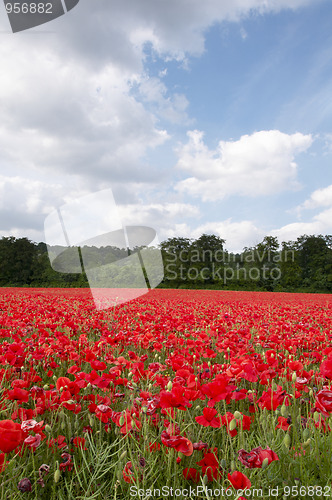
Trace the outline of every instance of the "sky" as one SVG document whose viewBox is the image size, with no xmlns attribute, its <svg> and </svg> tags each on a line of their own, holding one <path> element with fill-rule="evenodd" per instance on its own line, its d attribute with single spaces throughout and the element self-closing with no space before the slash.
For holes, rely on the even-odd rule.
<svg viewBox="0 0 332 500">
<path fill-rule="evenodd" d="M 3 5 L 0 9 L 0 236 L 26 237 L 36 242 L 45 241 L 44 220 L 57 208 L 104 189 L 112 189 L 123 225 L 148 225 L 156 230 L 161 241 L 174 236 L 196 238 L 205 233 L 217 235 L 226 240 L 226 250 L 238 252 L 261 241 L 265 235 L 277 236 L 280 242 L 294 240 L 305 234 L 332 234 L 332 0 L 118 0 L 80 0 L 79 4 L 65 15 L 49 23 L 13 34 Z"/>
</svg>

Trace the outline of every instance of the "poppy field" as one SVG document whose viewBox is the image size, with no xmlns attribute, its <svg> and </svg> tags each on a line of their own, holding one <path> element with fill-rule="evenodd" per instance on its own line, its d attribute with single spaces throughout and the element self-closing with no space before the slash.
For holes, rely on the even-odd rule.
<svg viewBox="0 0 332 500">
<path fill-rule="evenodd" d="M 0 292 L 0 373 L 1 377 L 0 416 L 0 498 L 71 499 L 190 498 L 211 499 L 222 498 L 241 499 L 328 498 L 332 496 L 332 295 L 188 290 L 154 290 L 130 302 L 105 310 L 96 309 L 89 289 L 46 289 L 2 288 Z"/>
</svg>

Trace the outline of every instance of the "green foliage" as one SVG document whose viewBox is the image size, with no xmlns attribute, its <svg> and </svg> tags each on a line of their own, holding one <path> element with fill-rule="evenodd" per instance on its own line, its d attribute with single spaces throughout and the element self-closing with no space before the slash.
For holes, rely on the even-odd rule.
<svg viewBox="0 0 332 500">
<path fill-rule="evenodd" d="M 225 240 L 212 235 L 203 235 L 196 240 L 192 240 L 184 238 L 171 238 L 163 242 L 160 246 L 164 260 L 165 277 L 160 287 L 171 288 L 197 288 L 245 290 L 280 291 L 294 292 L 299 291 L 328 293 L 332 291 L 332 236 L 301 236 L 296 241 L 282 242 L 281 247 L 276 237 L 267 236 L 259 243 L 253 247 L 245 247 L 241 253 L 229 253 L 224 248 Z"/>
<path fill-rule="evenodd" d="M 164 266 L 164 279 L 159 286 L 163 288 L 195 288 L 275 291 L 332 293 L 332 235 L 303 236 L 294 241 L 282 242 L 281 247 L 276 237 L 267 236 L 259 243 L 252 247 L 245 247 L 241 253 L 230 253 L 225 248 L 225 240 L 215 235 L 202 234 L 197 240 L 186 238 L 170 238 L 160 244 Z M 78 247 L 53 247 L 49 249 L 54 258 L 53 265 L 56 270 L 51 267 L 46 243 L 34 243 L 26 238 L 3 237 L 0 241 L 0 286 L 65 287 L 89 287 L 85 270 L 96 273 L 101 284 L 112 282 L 116 288 L 120 282 L 121 286 L 135 287 L 141 285 L 141 275 L 135 275 L 135 269 L 128 273 L 128 267 L 123 266 L 123 273 L 120 265 L 115 268 L 112 264 L 128 257 L 128 250 L 121 248 L 84 246 L 78 255 Z M 82 271 L 82 260 L 85 266 Z"/>
</svg>

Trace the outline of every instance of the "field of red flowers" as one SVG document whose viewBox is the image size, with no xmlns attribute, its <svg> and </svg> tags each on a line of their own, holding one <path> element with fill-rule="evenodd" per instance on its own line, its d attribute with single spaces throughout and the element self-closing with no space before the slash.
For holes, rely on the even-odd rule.
<svg viewBox="0 0 332 500">
<path fill-rule="evenodd" d="M 226 498 L 239 499 L 262 498 L 324 498 L 332 496 L 332 296 L 324 295 L 178 290 L 154 290 L 138 299 L 114 308 L 97 311 L 88 289 L 7 289 L 0 289 L 0 361 L 1 387 L 0 410 L 0 499 L 32 498 L 41 499 L 63 499 L 198 498 L 205 499 Z"/>
</svg>

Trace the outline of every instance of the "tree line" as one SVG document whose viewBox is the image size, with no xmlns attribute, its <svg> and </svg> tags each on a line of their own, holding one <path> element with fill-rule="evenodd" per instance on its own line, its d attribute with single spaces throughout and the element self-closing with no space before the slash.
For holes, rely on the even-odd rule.
<svg viewBox="0 0 332 500">
<path fill-rule="evenodd" d="M 332 235 L 304 235 L 293 241 L 279 243 L 277 237 L 267 236 L 257 245 L 244 248 L 240 253 L 228 252 L 225 248 L 225 240 L 215 235 L 204 234 L 197 239 L 178 237 L 170 238 L 160 244 L 164 270 L 164 278 L 158 287 L 165 288 L 193 288 L 304 292 L 332 293 Z M 4 237 L 0 238 L 0 287 L 89 287 L 80 253 L 74 248 L 65 251 L 62 247 L 48 248 L 45 243 L 35 243 L 27 238 Z M 139 247 L 129 250 L 124 248 L 110 247 L 97 248 L 92 246 L 83 248 L 84 254 L 89 256 L 90 266 L 100 267 L 127 257 Z M 49 251 L 54 252 L 55 259 L 52 268 L 49 257 Z M 65 264 L 61 264 L 61 257 L 65 255 Z"/>
</svg>

